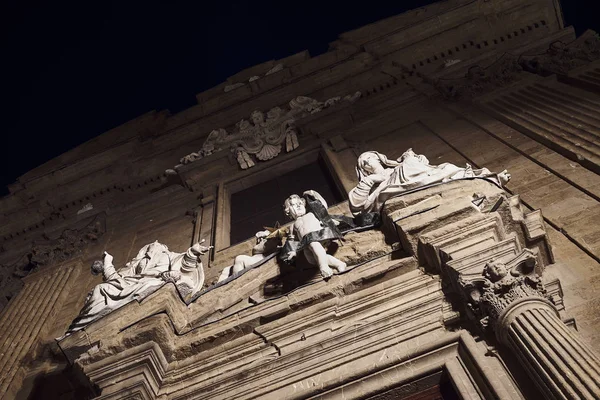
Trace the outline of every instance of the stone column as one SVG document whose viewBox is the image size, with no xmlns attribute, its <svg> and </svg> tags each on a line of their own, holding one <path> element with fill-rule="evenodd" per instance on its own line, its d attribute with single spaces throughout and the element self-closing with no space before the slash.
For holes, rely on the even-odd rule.
<svg viewBox="0 0 600 400">
<path fill-rule="evenodd" d="M 520 258 L 512 266 L 493 261 L 486 264 L 482 277 L 465 279 L 461 277 L 459 281 L 469 299 L 471 308 L 484 328 L 493 329 L 499 341 L 509 348 L 547 399 L 600 399 L 600 358 L 579 338 L 578 334 L 563 323 L 556 308 L 545 296 L 545 290 L 538 275 L 534 272 L 535 262 L 531 257 Z"/>
<path fill-rule="evenodd" d="M 505 309 L 496 324 L 496 332 L 498 339 L 512 350 L 547 399 L 600 399 L 600 360 L 584 342 L 579 338 L 578 334 L 563 323 L 553 305 L 544 299 L 529 298 L 515 301 Z"/>
</svg>

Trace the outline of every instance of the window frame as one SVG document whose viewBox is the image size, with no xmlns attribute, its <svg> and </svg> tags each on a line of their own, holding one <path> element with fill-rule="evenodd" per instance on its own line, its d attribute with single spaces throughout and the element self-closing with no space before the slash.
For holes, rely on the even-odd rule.
<svg viewBox="0 0 600 400">
<path fill-rule="evenodd" d="M 340 193 L 344 199 L 347 199 L 347 193 L 344 187 L 340 183 L 340 173 L 330 161 L 328 151 L 323 146 L 315 148 L 307 149 L 291 158 L 283 159 L 279 162 L 268 165 L 263 165 L 263 168 L 257 169 L 242 177 L 234 177 L 230 180 L 226 180 L 219 183 L 217 188 L 216 211 L 216 216 L 214 230 L 215 233 L 214 238 L 215 255 L 220 252 L 246 241 L 231 245 L 231 197 L 233 194 L 251 187 L 268 181 L 274 178 L 323 159 L 323 165 L 337 187 L 336 188 Z"/>
</svg>

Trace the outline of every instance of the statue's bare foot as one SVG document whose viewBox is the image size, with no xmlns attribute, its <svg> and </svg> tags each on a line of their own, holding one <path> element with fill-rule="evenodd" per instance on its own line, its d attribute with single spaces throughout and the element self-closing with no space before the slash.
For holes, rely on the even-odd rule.
<svg viewBox="0 0 600 400">
<path fill-rule="evenodd" d="M 504 170 L 497 175 L 500 182 L 503 186 L 507 184 L 511 178 L 510 172 L 509 174 L 507 170 Z"/>
<path fill-rule="evenodd" d="M 333 274 L 333 270 L 328 266 L 321 266 L 320 269 L 320 271 L 324 279 L 326 279 L 330 278 Z"/>
</svg>

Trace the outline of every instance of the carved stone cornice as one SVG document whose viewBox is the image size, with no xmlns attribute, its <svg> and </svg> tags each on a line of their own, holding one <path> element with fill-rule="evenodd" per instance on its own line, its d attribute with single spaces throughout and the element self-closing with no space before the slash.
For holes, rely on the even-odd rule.
<svg viewBox="0 0 600 400">
<path fill-rule="evenodd" d="M 265 114 L 258 109 L 250 114 L 250 121 L 243 119 L 236 124 L 234 130 L 231 134 L 224 128 L 213 130 L 208 136 L 201 149 L 187 155 L 180 159 L 180 163 L 173 168 L 166 171 L 167 174 L 176 174 L 178 169 L 186 165 L 228 148 L 234 153 L 241 169 L 247 169 L 252 167 L 256 164 L 255 160 L 266 161 L 274 158 L 280 154 L 284 147 L 286 152 L 290 152 L 299 147 L 298 133 L 295 124 L 297 120 L 316 113 L 342 102 L 353 103 L 362 95 L 359 91 L 351 95 L 334 97 L 322 102 L 306 96 L 299 96 L 289 102 L 289 109 L 274 107 Z"/>
</svg>

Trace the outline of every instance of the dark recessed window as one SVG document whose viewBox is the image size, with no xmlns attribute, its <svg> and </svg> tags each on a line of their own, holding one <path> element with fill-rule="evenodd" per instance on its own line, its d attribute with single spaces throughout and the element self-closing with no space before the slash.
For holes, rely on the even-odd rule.
<svg viewBox="0 0 600 400">
<path fill-rule="evenodd" d="M 230 243 L 233 245 L 253 237 L 255 233 L 267 227 L 272 227 L 278 222 L 283 225 L 291 221 L 283 213 L 283 204 L 286 198 L 294 193 L 301 196 L 304 191 L 312 189 L 320 193 L 330 206 L 345 200 L 338 190 L 323 161 L 315 162 L 231 195 L 231 216 Z"/>
</svg>

